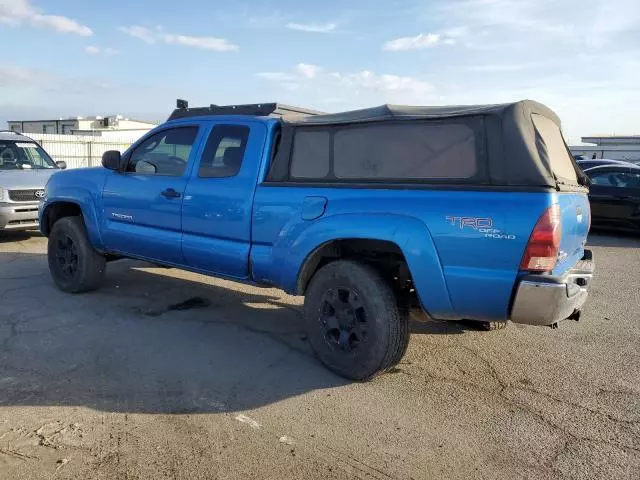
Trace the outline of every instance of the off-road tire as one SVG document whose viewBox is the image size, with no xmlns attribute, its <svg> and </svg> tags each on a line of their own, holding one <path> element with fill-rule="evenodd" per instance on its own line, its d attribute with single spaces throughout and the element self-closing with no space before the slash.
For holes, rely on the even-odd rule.
<svg viewBox="0 0 640 480">
<path fill-rule="evenodd" d="M 315 273 L 306 291 L 304 314 L 309 341 L 315 353 L 322 363 L 339 375 L 352 380 L 365 381 L 394 367 L 401 359 L 407 348 L 409 340 L 409 318 L 408 309 L 398 306 L 392 287 L 374 267 L 354 261 L 340 260 L 325 265 Z M 348 291 L 352 293 L 364 312 L 359 318 L 365 318 L 361 325 L 366 325 L 366 337 L 352 350 L 347 351 L 341 349 L 329 339 L 326 323 L 322 323 L 326 316 L 327 301 L 327 295 L 334 291 L 343 292 Z"/>
<path fill-rule="evenodd" d="M 102 282 L 105 272 L 106 260 L 104 256 L 94 250 L 87 236 L 86 229 L 82 217 L 76 216 L 69 216 L 56 221 L 51 230 L 48 241 L 48 262 L 51 275 L 57 287 L 61 290 L 68 293 L 79 293 L 91 291 L 97 289 Z M 67 259 L 75 260 L 75 268 L 70 268 L 68 262 L 61 258 L 63 252 L 67 255 Z M 70 249 L 73 253 L 68 253 Z"/>
</svg>

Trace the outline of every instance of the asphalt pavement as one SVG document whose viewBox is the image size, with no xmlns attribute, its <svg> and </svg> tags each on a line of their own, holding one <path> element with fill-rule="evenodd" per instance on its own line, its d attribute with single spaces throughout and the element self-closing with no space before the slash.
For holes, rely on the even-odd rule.
<svg viewBox="0 0 640 480">
<path fill-rule="evenodd" d="M 599 234 L 589 237 L 598 268 L 582 320 L 563 322 L 558 329 L 512 325 L 501 331 L 485 332 L 470 325 L 413 319 L 409 351 L 397 369 L 368 383 L 352 383 L 333 375 L 312 357 L 300 318 L 302 300 L 271 289 L 261 289 L 133 261 L 111 262 L 103 289 L 85 295 L 67 295 L 54 288 L 47 269 L 46 240 L 36 234 L 0 234 L 0 479 L 232 479 L 335 478 L 384 479 L 640 479 L 640 238 Z"/>
</svg>

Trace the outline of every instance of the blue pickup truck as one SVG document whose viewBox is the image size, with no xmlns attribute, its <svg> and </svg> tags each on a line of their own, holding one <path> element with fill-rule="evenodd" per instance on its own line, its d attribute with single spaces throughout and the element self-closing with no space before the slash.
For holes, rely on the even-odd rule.
<svg viewBox="0 0 640 480">
<path fill-rule="evenodd" d="M 49 270 L 58 288 L 74 294 L 98 288 L 109 260 L 132 257 L 204 274 L 280 288 L 293 295 L 305 295 L 304 316 L 310 342 L 319 359 L 334 372 L 351 379 L 365 380 L 398 364 L 409 343 L 409 310 L 417 306 L 434 319 L 479 321 L 499 328 L 509 322 L 553 326 L 565 318 L 579 318 L 594 270 L 593 254 L 584 248 L 590 224 L 587 181 L 571 156 L 562 137 L 559 118 L 547 107 L 532 101 L 482 106 L 425 107 L 385 106 L 343 113 L 274 118 L 275 104 L 190 108 L 182 100 L 167 122 L 148 133 L 124 153 L 106 152 L 102 167 L 61 172 L 51 177 L 40 210 L 41 232 L 48 237 Z"/>
</svg>

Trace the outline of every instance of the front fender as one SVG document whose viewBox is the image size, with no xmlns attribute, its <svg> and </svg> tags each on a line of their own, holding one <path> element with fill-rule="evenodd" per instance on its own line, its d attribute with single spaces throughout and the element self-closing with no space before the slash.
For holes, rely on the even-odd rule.
<svg viewBox="0 0 640 480">
<path fill-rule="evenodd" d="M 299 276 L 306 261 L 316 249 L 333 240 L 350 239 L 367 239 L 393 242 L 401 249 L 406 259 L 422 306 L 433 317 L 445 319 L 457 318 L 450 299 L 439 257 L 430 233 L 426 225 L 413 217 L 391 214 L 342 214 L 322 218 L 310 225 L 306 222 L 293 225 L 283 231 L 273 249 L 273 269 L 277 268 L 276 283 L 290 293 L 295 293 Z"/>
<path fill-rule="evenodd" d="M 62 175 L 60 173 L 53 176 L 46 186 L 45 200 L 38 209 L 42 234 L 46 234 L 46 225 L 43 221 L 46 217 L 50 208 L 57 203 L 69 203 L 77 205 L 81 210 L 89 239 L 94 248 L 99 249 L 104 248 L 100 228 L 101 197 L 102 193 L 103 177 L 89 174 L 78 180 L 79 175 Z M 88 172 L 94 169 L 79 169 L 68 173 L 75 173 L 79 171 Z"/>
</svg>

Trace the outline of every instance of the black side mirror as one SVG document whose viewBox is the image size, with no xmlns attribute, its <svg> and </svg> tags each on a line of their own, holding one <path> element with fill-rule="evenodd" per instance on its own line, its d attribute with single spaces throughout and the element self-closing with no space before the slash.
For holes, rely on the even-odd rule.
<svg viewBox="0 0 640 480">
<path fill-rule="evenodd" d="M 112 151 L 107 151 L 103 154 L 102 159 L 102 166 L 110 170 L 116 171 L 120 171 L 121 161 L 121 156 L 120 152 L 115 150 L 110 150 Z"/>
<path fill-rule="evenodd" d="M 66 169 L 67 167 L 67 165 L 65 161 L 57 161 L 55 162 L 58 167 L 58 168 L 62 169 Z"/>
</svg>

